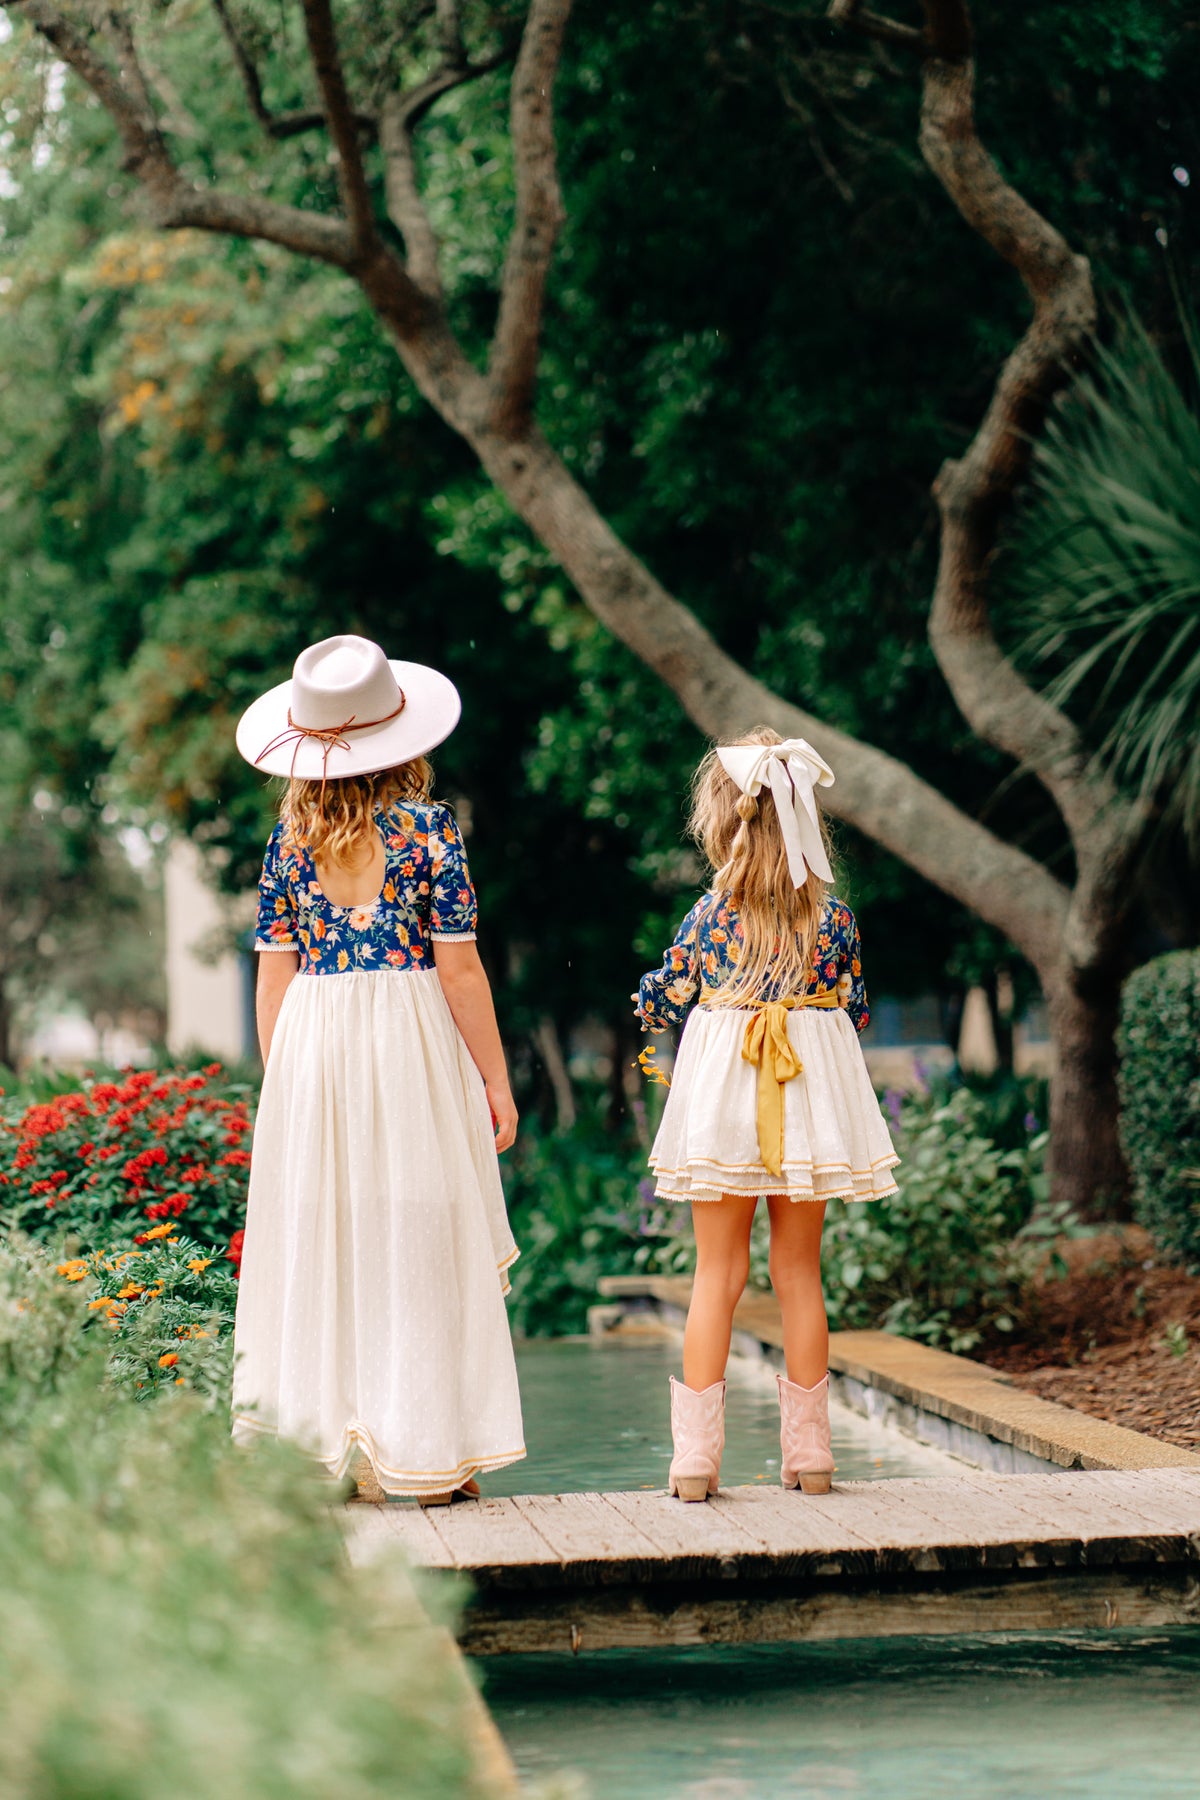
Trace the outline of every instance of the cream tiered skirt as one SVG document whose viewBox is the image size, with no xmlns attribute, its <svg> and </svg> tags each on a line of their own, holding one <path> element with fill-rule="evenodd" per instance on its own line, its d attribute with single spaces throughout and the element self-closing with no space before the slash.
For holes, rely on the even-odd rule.
<svg viewBox="0 0 1200 1800">
<path fill-rule="evenodd" d="M 763 1164 L 757 1122 L 759 1071 L 741 1054 L 752 1009 L 699 1007 L 691 1013 L 683 1032 L 661 1124 L 649 1158 L 658 1197 L 675 1201 L 716 1201 L 723 1195 L 786 1194 L 794 1200 L 873 1200 L 898 1191 L 891 1172 L 899 1162 L 871 1083 L 855 1028 L 844 1010 L 799 1008 L 786 1014 L 787 1035 L 803 1069 L 783 1085 L 783 1150 L 781 1175 L 771 1174 Z"/>
<path fill-rule="evenodd" d="M 360 1448 L 387 1493 L 416 1495 L 443 1490 L 525 1455 L 518 1385 L 503 1296 L 517 1251 L 507 1221 L 486 1095 L 433 972 L 360 972 L 295 978 L 287 988 L 277 1023 L 255 1127 L 235 1338 L 234 1437 L 243 1443 L 271 1431 L 301 1443 L 334 1474 L 343 1474 Z"/>
</svg>

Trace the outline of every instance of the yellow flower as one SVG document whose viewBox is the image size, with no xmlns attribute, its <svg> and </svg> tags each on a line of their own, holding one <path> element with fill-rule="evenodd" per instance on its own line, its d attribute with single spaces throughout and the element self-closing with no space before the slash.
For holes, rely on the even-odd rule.
<svg viewBox="0 0 1200 1800">
<path fill-rule="evenodd" d="M 147 1240 L 154 1240 L 167 1238 L 177 1233 L 177 1227 L 173 1224 L 164 1222 L 155 1226 L 144 1234 Z"/>
<path fill-rule="evenodd" d="M 176 1378 L 175 1385 L 186 1385 L 186 1378 L 181 1376 Z"/>
<path fill-rule="evenodd" d="M 212 1259 L 204 1257 L 197 1257 L 190 1260 L 187 1265 L 190 1271 L 198 1274 L 210 1265 Z"/>
<path fill-rule="evenodd" d="M 189 1330 L 187 1335 L 192 1338 L 206 1338 L 210 1335 L 207 1330 L 194 1324 Z"/>
<path fill-rule="evenodd" d="M 119 1291 L 119 1298 L 125 1300 L 137 1297 L 144 1292 L 142 1285 L 136 1283 L 130 1282 Z"/>
<path fill-rule="evenodd" d="M 88 1303 L 89 1310 L 110 1309 L 114 1306 L 115 1302 L 109 1297 L 105 1296 L 101 1296 L 93 1299 Z"/>
<path fill-rule="evenodd" d="M 337 959 L 337 968 L 338 972 L 344 971 L 348 965 L 349 959 L 347 951 L 343 949 L 338 952 Z"/>
<path fill-rule="evenodd" d="M 56 1272 L 61 1276 L 70 1281 L 80 1281 L 87 1275 L 87 1262 L 80 1259 L 72 1259 L 56 1265 Z"/>
</svg>

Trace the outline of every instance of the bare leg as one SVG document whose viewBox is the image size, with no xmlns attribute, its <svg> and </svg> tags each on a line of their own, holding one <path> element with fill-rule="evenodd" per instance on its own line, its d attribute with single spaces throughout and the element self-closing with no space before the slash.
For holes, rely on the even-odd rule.
<svg viewBox="0 0 1200 1800">
<path fill-rule="evenodd" d="M 825 1210 L 824 1202 L 791 1201 L 785 1196 L 775 1195 L 768 1198 L 771 1231 L 770 1252 L 770 1277 L 782 1311 L 787 1379 L 808 1389 L 821 1382 L 828 1369 L 828 1330 L 820 1274 L 820 1249 Z"/>
<path fill-rule="evenodd" d="M 697 1264 L 684 1338 L 683 1359 L 685 1385 L 697 1393 L 723 1379 L 730 1348 L 733 1313 L 745 1287 L 749 1271 L 749 1242 L 756 1201 L 754 1197 L 726 1195 L 718 1202 L 693 1202 L 692 1213 L 697 1254 Z"/>
</svg>

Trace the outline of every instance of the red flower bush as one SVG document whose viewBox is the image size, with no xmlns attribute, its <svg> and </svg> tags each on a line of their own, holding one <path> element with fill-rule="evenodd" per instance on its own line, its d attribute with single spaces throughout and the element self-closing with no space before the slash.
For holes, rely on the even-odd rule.
<svg viewBox="0 0 1200 1800">
<path fill-rule="evenodd" d="M 96 1081 L 46 1102 L 24 1105 L 10 1097 L 0 1098 L 0 1225 L 42 1239 L 74 1234 L 89 1244 L 126 1234 L 136 1222 L 176 1220 L 186 1212 L 188 1233 L 214 1244 L 237 1239 L 227 1255 L 237 1266 L 250 1154 L 240 1146 L 252 1127 L 252 1089 L 229 1083 L 220 1064 L 208 1064 L 202 1072 L 132 1071 L 122 1082 Z"/>
</svg>

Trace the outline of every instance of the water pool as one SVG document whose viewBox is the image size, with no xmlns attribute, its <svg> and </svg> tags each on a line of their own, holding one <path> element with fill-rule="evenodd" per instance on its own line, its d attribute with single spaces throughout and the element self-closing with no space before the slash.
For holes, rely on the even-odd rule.
<svg viewBox="0 0 1200 1800">
<path fill-rule="evenodd" d="M 517 1349 L 526 1431 L 527 1459 L 483 1479 L 488 1495 L 665 1487 L 671 1453 L 668 1375 L 679 1370 L 679 1345 L 672 1337 L 642 1339 L 618 1336 L 594 1339 L 529 1340 Z M 778 1406 L 774 1373 L 767 1364 L 736 1357 L 730 1361 L 727 1397 L 727 1444 L 721 1472 L 723 1485 L 779 1480 Z M 922 1445 L 886 1426 L 836 1406 L 830 1408 L 837 1473 L 843 1479 L 961 1473 L 966 1465 L 946 1453 Z"/>
<path fill-rule="evenodd" d="M 511 1657 L 483 1663 L 484 1693 L 525 1781 L 568 1770 L 584 1775 L 589 1794 L 627 1800 L 774 1800 L 795 1794 L 813 1800 L 882 1796 L 889 1800 L 1141 1800 L 1193 1800 L 1200 1791 L 1200 1630 L 1188 1629 L 1042 1637 L 909 1638 L 665 1653 L 602 1652 L 575 1658 Z"/>
</svg>

